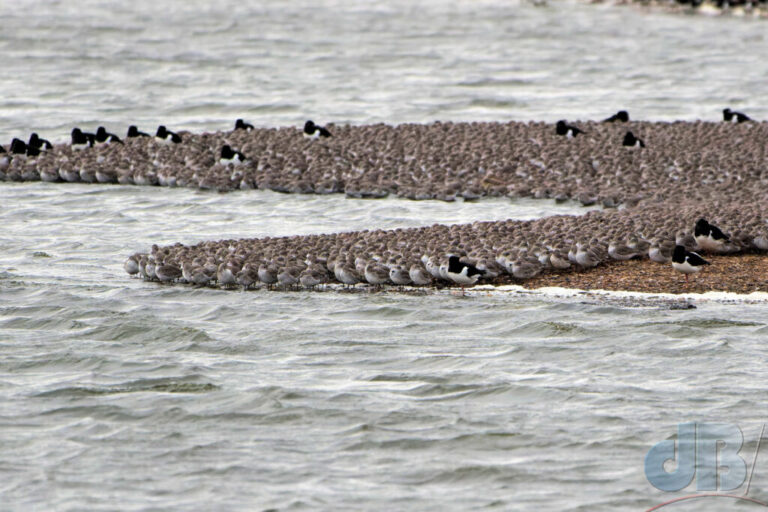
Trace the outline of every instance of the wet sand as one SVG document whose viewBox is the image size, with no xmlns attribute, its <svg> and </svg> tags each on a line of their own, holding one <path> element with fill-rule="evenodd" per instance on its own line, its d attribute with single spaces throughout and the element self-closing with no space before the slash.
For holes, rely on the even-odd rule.
<svg viewBox="0 0 768 512">
<path fill-rule="evenodd" d="M 704 255 L 711 264 L 698 273 L 689 277 L 689 282 L 669 264 L 661 264 L 646 260 L 612 261 L 595 268 L 560 272 L 547 272 L 529 280 L 516 283 L 530 289 L 549 287 L 559 287 L 590 290 L 634 291 L 648 293 L 668 293 L 677 294 L 719 291 L 746 294 L 754 292 L 768 292 L 768 254 L 752 254 L 732 255 Z"/>
</svg>

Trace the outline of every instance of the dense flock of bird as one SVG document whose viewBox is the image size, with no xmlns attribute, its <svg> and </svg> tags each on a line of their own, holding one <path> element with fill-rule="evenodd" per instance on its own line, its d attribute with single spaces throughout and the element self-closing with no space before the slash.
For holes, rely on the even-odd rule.
<svg viewBox="0 0 768 512">
<path fill-rule="evenodd" d="M 626 111 L 603 122 L 560 123 L 449 123 L 320 127 L 308 121 L 303 129 L 289 128 L 257 129 L 240 120 L 233 131 L 197 134 L 175 133 L 160 125 L 153 137 L 132 126 L 122 139 L 101 127 L 92 135 L 73 128 L 71 144 L 51 144 L 32 133 L 28 142 L 15 139 L 5 156 L 0 156 L 0 180 L 32 180 L 192 187 L 221 191 L 256 188 L 295 193 L 344 193 L 352 197 L 382 197 L 392 194 L 410 199 L 471 200 L 486 196 L 530 197 L 579 200 L 586 205 L 599 203 L 607 207 L 635 204 L 644 199 L 666 200 L 683 197 L 701 201 L 728 195 L 744 200 L 743 195 L 765 189 L 767 123 L 760 123 L 726 109 L 722 118 L 731 122 L 683 122 L 665 123 L 631 122 Z"/>
<path fill-rule="evenodd" d="M 593 267 L 608 261 L 647 257 L 660 263 L 670 263 L 687 277 L 708 263 L 694 251 L 725 253 L 768 249 L 766 144 L 768 124 L 755 122 L 745 114 L 724 109 L 722 122 L 632 123 L 624 110 L 600 122 L 559 123 L 449 123 L 321 127 L 308 120 L 302 128 L 257 129 L 239 118 L 231 132 L 194 134 L 158 127 L 154 137 L 131 126 L 123 139 L 101 127 L 92 135 L 74 127 L 69 144 L 53 144 L 33 133 L 27 142 L 15 138 L 0 162 L 0 178 L 9 179 L 199 187 L 220 191 L 259 188 L 302 193 L 344 193 L 354 197 L 382 197 L 391 193 L 415 199 L 472 200 L 484 196 L 528 196 L 561 200 L 576 199 L 585 205 L 600 203 L 607 209 L 580 216 L 555 216 L 533 221 L 509 221 L 339 234 L 206 242 L 191 247 L 178 244 L 131 256 L 125 263 L 126 272 L 151 280 L 226 287 L 309 288 L 335 282 L 350 287 L 362 282 L 375 287 L 440 284 L 472 285 L 481 280 L 526 280 L 544 272 Z"/>
<path fill-rule="evenodd" d="M 711 205 L 656 203 L 641 208 L 592 211 L 582 216 L 553 216 L 531 221 L 501 221 L 390 230 L 367 230 L 347 233 L 201 242 L 193 247 L 179 244 L 163 247 L 153 246 L 149 253 L 132 255 L 125 261 L 124 268 L 129 274 L 160 282 L 183 282 L 199 286 L 217 285 L 223 288 L 311 289 L 329 283 L 351 287 L 361 284 L 376 288 L 384 286 L 472 285 L 480 281 L 495 283 L 524 281 L 545 272 L 573 270 L 595 267 L 609 261 L 648 257 L 655 262 L 669 264 L 687 277 L 708 263 L 695 252 L 724 253 L 768 249 L 768 225 L 765 221 L 765 204 L 736 207 L 726 202 L 713 201 Z M 711 214 L 708 221 L 703 214 Z"/>
</svg>

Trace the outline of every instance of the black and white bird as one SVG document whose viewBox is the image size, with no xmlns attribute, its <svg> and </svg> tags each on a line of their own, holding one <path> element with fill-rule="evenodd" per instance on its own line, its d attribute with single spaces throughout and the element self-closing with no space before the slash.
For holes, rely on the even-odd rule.
<svg viewBox="0 0 768 512">
<path fill-rule="evenodd" d="M 672 257 L 672 265 L 675 270 L 684 274 L 687 282 L 688 282 L 688 275 L 700 271 L 702 266 L 711 264 L 696 253 L 687 251 L 684 246 L 676 245 Z"/>
<path fill-rule="evenodd" d="M 241 130 L 250 131 L 254 130 L 254 126 L 248 123 L 245 123 L 243 119 L 237 119 L 235 125 L 235 130 Z"/>
<path fill-rule="evenodd" d="M 327 138 L 333 135 L 324 127 L 319 126 L 315 124 L 312 120 L 307 120 L 304 126 L 303 132 L 304 138 L 315 139 L 322 137 Z"/>
<path fill-rule="evenodd" d="M 625 122 L 623 123 L 629 122 L 629 115 L 627 111 L 622 110 L 603 120 L 604 123 Z"/>
<path fill-rule="evenodd" d="M 77 151 L 92 147 L 93 147 L 95 139 L 95 135 L 91 133 L 83 132 L 77 127 L 72 130 L 71 135 L 71 146 L 72 150 Z"/>
<path fill-rule="evenodd" d="M 157 130 L 155 137 L 155 140 L 159 143 L 168 145 L 173 144 L 177 144 L 182 142 L 182 138 L 178 134 L 167 129 L 164 125 L 160 125 Z"/>
<path fill-rule="evenodd" d="M 572 138 L 584 133 L 582 130 L 574 126 L 567 124 L 565 120 L 559 120 L 556 125 L 556 132 L 558 135 L 565 136 L 568 138 Z"/>
<path fill-rule="evenodd" d="M 485 272 L 470 264 L 461 262 L 459 256 L 453 255 L 449 256 L 447 271 L 447 277 L 461 286 L 474 285 L 478 280 Z"/>
<path fill-rule="evenodd" d="M 729 108 L 723 109 L 723 120 L 726 122 L 736 123 L 740 123 L 747 122 L 753 120 L 748 116 L 740 112 L 733 111 Z"/>
<path fill-rule="evenodd" d="M 14 138 L 11 143 L 10 152 L 13 157 L 26 158 L 27 154 L 28 147 L 26 143 L 18 138 Z"/>
<path fill-rule="evenodd" d="M 37 133 L 33 132 L 30 136 L 30 138 L 27 144 L 29 146 L 41 150 L 45 150 L 52 149 L 52 144 L 48 140 L 40 138 Z"/>
<path fill-rule="evenodd" d="M 710 252 L 722 252 L 726 243 L 730 242 L 729 237 L 725 234 L 716 226 L 709 223 L 705 219 L 701 218 L 696 223 L 694 231 L 694 237 L 700 250 Z"/>
<path fill-rule="evenodd" d="M 116 143 L 123 144 L 123 141 L 116 135 L 106 131 L 106 130 L 103 126 L 99 126 L 95 135 L 95 145 L 100 146 L 107 145 L 111 143 Z"/>
<path fill-rule="evenodd" d="M 623 140 L 622 145 L 626 147 L 639 147 L 644 148 L 645 146 L 644 142 L 639 138 L 634 135 L 631 131 L 627 131 L 625 135 Z"/>
<path fill-rule="evenodd" d="M 14 138 L 11 145 L 11 152 L 12 156 L 19 157 L 30 157 L 34 158 L 40 155 L 42 150 L 36 147 L 31 146 L 20 139 Z"/>
<path fill-rule="evenodd" d="M 40 154 L 45 151 L 39 148 L 31 146 L 28 143 L 26 146 L 26 156 L 34 158 L 40 155 Z"/>
<path fill-rule="evenodd" d="M 246 159 L 245 155 L 239 151 L 233 150 L 229 145 L 225 145 L 221 148 L 219 164 L 225 165 L 232 164 L 236 166 L 242 164 Z"/>
<path fill-rule="evenodd" d="M 138 130 L 138 129 L 135 125 L 131 125 L 128 129 L 126 137 L 129 138 L 144 137 L 148 137 L 151 136 L 147 133 Z"/>
</svg>

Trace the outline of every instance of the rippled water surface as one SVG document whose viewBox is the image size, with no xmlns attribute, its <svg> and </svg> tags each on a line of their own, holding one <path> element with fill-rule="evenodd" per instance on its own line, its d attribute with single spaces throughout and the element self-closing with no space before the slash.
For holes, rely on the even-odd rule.
<svg viewBox="0 0 768 512">
<path fill-rule="evenodd" d="M 642 462 L 650 446 L 674 435 L 680 421 L 731 422 L 742 427 L 749 467 L 763 419 L 768 335 L 768 305 L 697 302 L 693 310 L 670 310 L 662 300 L 635 307 L 587 296 L 560 298 L 537 293 L 451 294 L 230 292 L 158 285 L 128 278 L 121 269 L 124 257 L 153 243 L 395 227 L 583 213 L 582 207 L 545 201 L 417 202 L 396 199 L 362 200 L 253 191 L 227 194 L 145 187 L 0 183 L 0 510 L 558 510 L 642 510 L 682 494 L 657 491 L 645 479 Z M 0 141 L 35 130 L 52 139 L 64 139 L 72 125 L 123 127 L 135 121 L 148 130 L 161 122 L 177 128 L 221 130 L 239 116 L 263 125 L 296 124 L 307 117 L 344 122 L 590 118 L 626 107 L 640 119 L 715 118 L 725 103 L 765 118 L 766 22 L 640 13 L 636 10 L 554 2 L 544 7 L 507 1 L 403 2 L 138 2 L 30 2 L 0 4 L 2 67 L 0 86 Z M 748 495 L 768 501 L 764 457 L 760 455 Z M 745 504 L 705 501 L 676 505 L 676 510 L 750 510 Z"/>
<path fill-rule="evenodd" d="M 2 68 L 0 87 L 0 141 L 35 129 L 54 139 L 65 139 L 74 123 L 94 129 L 99 123 L 121 132 L 131 121 L 150 130 L 162 121 L 173 128 L 228 129 L 238 116 L 266 126 L 302 123 L 306 119 L 354 123 L 453 120 L 596 118 L 626 107 L 636 119 L 719 119 L 721 109 L 728 105 L 742 108 L 759 119 L 768 117 L 764 86 L 768 68 L 768 20 L 639 13 L 635 8 L 611 8 L 554 1 L 541 8 L 516 0 L 403 1 L 266 0 L 258 2 L 186 0 L 124 2 L 93 0 L 74 2 L 41 0 L 0 3 Z"/>
</svg>

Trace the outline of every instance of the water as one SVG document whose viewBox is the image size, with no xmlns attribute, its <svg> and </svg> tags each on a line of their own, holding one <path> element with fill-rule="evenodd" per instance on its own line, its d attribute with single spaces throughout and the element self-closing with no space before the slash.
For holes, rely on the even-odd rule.
<svg viewBox="0 0 768 512">
<path fill-rule="evenodd" d="M 151 0 L 69 2 L 30 0 L 21 8 L 10 1 L 0 4 L 3 82 L 0 86 L 0 141 L 36 130 L 53 140 L 66 140 L 74 124 L 92 129 L 101 124 L 120 134 L 132 122 L 150 131 L 162 121 L 171 128 L 201 130 L 230 129 L 238 116 L 264 126 L 300 124 L 309 117 L 321 122 L 424 122 L 434 120 L 556 120 L 562 118 L 603 118 L 624 107 L 638 120 L 719 119 L 725 105 L 744 110 L 756 118 L 768 118 L 764 97 L 768 44 L 765 20 L 637 13 L 635 8 L 620 9 L 553 1 L 545 8 L 514 0 L 402 1 L 267 0 L 259 2 L 170 0 L 160 5 Z"/>
<path fill-rule="evenodd" d="M 658 492 L 644 479 L 643 460 L 651 445 L 673 436 L 680 421 L 720 421 L 741 425 L 745 438 L 744 457 L 750 465 L 762 421 L 768 305 L 698 302 L 695 310 L 671 311 L 660 301 L 638 307 L 582 296 L 565 299 L 540 294 L 436 295 L 235 292 L 162 286 L 128 278 L 121 269 L 124 257 L 153 243 L 410 226 L 585 212 L 580 206 L 547 201 L 411 202 L 392 198 L 368 201 L 254 191 L 225 194 L 144 187 L 0 183 L 0 510 L 550 510 L 641 510 L 683 494 Z M 122 127 L 134 121 L 147 130 L 162 121 L 175 128 L 221 130 L 239 116 L 261 125 L 296 124 L 308 117 L 343 122 L 584 118 L 606 116 L 622 106 L 640 119 L 715 118 L 726 103 L 764 118 L 765 24 L 758 21 L 662 15 L 565 3 L 539 8 L 517 2 L 258 2 L 166 2 L 139 2 L 25 2 L 23 9 L 0 4 L 3 79 L 0 83 L 0 141 L 35 130 L 52 139 L 64 140 L 72 125 Z M 748 495 L 768 501 L 761 457 Z M 723 510 L 723 502 L 708 500 L 676 505 L 677 510 Z"/>
</svg>

